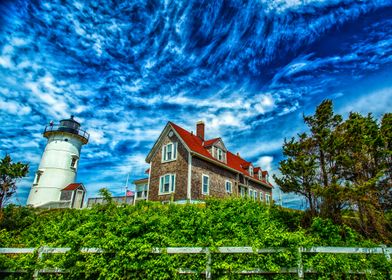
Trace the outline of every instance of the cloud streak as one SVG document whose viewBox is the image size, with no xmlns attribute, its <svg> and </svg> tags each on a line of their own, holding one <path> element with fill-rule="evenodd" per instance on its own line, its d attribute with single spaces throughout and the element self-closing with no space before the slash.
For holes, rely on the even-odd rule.
<svg viewBox="0 0 392 280">
<path fill-rule="evenodd" d="M 228 147 L 255 162 L 261 159 L 274 158 L 268 165 L 274 172 L 281 157 L 280 147 L 284 138 L 296 133 L 295 128 L 301 128 L 301 113 L 312 109 L 321 99 L 329 97 L 339 100 L 352 100 L 355 96 L 366 101 L 370 91 L 366 89 L 355 94 L 347 90 L 347 86 L 382 71 L 389 71 L 392 60 L 392 9 L 390 1 L 320 1 L 208 1 L 95 1 L 91 2 L 69 1 L 32 1 L 21 0 L 0 3 L 0 36 L 0 116 L 2 123 L 0 150 L 2 154 L 10 153 L 17 159 L 30 161 L 32 174 L 38 165 L 45 143 L 41 133 L 45 124 L 74 114 L 91 135 L 90 143 L 83 148 L 79 177 L 94 194 L 100 184 L 116 187 L 122 185 L 127 172 L 131 172 L 131 180 L 144 175 L 143 171 L 146 167 L 143 160 L 167 121 L 171 120 L 193 131 L 195 122 L 201 119 L 206 121 L 207 137 L 222 136 Z M 380 105 L 375 109 L 381 113 L 387 111 L 387 106 Z M 20 193 L 27 194 L 28 184 L 24 183 Z M 346 102 L 341 102 L 343 110 L 350 110 Z"/>
</svg>

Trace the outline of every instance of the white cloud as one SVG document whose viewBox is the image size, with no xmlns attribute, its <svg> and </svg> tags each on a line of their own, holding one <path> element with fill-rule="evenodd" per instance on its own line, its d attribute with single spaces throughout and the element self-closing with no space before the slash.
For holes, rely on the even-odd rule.
<svg viewBox="0 0 392 280">
<path fill-rule="evenodd" d="M 261 167 L 263 171 L 264 170 L 268 170 L 266 171 L 270 172 L 272 171 L 272 167 L 273 159 L 275 159 L 271 156 L 262 156 L 257 160 L 256 165 Z"/>
<path fill-rule="evenodd" d="M 0 99 L 0 111 L 5 111 L 10 114 L 17 115 L 26 115 L 30 113 L 31 112 L 31 108 L 29 106 L 25 106 L 18 103 L 14 101 L 8 101 Z"/>
<path fill-rule="evenodd" d="M 380 90 L 375 91 L 372 93 L 362 96 L 355 100 L 349 100 L 349 102 L 345 104 L 341 107 L 336 109 L 339 114 L 347 114 L 347 112 L 358 112 L 364 115 L 371 112 L 377 117 L 387 112 L 390 112 L 392 107 L 392 87 L 388 87 Z"/>
</svg>

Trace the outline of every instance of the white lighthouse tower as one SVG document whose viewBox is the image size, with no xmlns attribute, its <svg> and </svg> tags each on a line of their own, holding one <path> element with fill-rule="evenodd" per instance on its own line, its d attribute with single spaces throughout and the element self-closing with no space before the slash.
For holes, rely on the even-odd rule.
<svg viewBox="0 0 392 280">
<path fill-rule="evenodd" d="M 62 190 L 71 184 L 75 183 L 80 153 L 82 145 L 87 144 L 89 138 L 89 134 L 80 128 L 80 123 L 74 120 L 74 115 L 68 119 L 61 120 L 59 125 L 52 122 L 47 126 L 46 125 L 43 135 L 48 140 L 40 162 L 38 170 L 36 173 L 32 187 L 26 204 L 35 207 L 49 207 L 58 205 L 63 198 L 60 198 Z M 79 200 L 83 200 L 84 192 Z"/>
</svg>

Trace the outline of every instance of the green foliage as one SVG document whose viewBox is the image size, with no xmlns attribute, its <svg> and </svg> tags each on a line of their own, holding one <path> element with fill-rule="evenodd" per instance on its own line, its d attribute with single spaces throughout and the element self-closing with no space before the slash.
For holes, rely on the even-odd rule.
<svg viewBox="0 0 392 280">
<path fill-rule="evenodd" d="M 11 157 L 7 154 L 0 162 L 0 210 L 12 196 L 16 191 L 16 184 L 17 180 L 21 178 L 26 176 L 28 172 L 28 164 L 20 163 L 22 162 L 12 163 Z M 1 215 L 0 218 L 1 220 Z"/>
<path fill-rule="evenodd" d="M 392 204 L 392 132 L 392 114 L 384 114 L 380 126 L 370 113 L 366 116 L 352 112 L 344 122 L 341 116 L 333 112 L 332 100 L 325 100 L 317 107 L 314 115 L 304 117 L 304 121 L 308 126 L 310 131 L 309 135 L 305 133 L 299 134 L 297 138 L 292 138 L 284 141 L 283 150 L 286 159 L 280 162 L 281 177 L 273 176 L 276 182 L 284 192 L 292 192 L 304 196 L 308 203 L 309 209 L 305 218 L 307 224 L 316 216 L 320 216 L 331 219 L 336 223 L 341 224 L 348 219 L 343 219 L 343 214 L 349 210 L 352 218 L 348 223 L 357 229 L 365 236 L 386 243 L 391 242 L 391 225 L 385 216 Z"/>
<path fill-rule="evenodd" d="M 179 255 L 155 254 L 151 252 L 153 247 L 194 246 L 208 247 L 211 251 L 220 246 L 250 246 L 254 248 L 278 247 L 288 247 L 288 251 L 271 254 L 212 254 L 211 269 L 215 279 L 244 279 L 233 272 L 240 270 L 251 270 L 257 268 L 263 270 L 277 271 L 284 267 L 297 267 L 298 246 L 308 247 L 323 245 L 338 245 L 375 246 L 347 227 L 337 226 L 328 220 L 316 219 L 308 230 L 300 228 L 301 212 L 269 206 L 249 200 L 239 199 L 220 200 L 210 199 L 205 204 L 165 205 L 149 202 L 142 202 L 134 206 L 97 205 L 90 209 L 77 210 L 73 209 L 61 209 L 38 211 L 21 207 L 6 207 L 7 221 L 13 218 L 18 226 L 12 226 L 7 222 L 3 223 L 0 232 L 1 247 L 70 247 L 71 251 L 66 254 L 48 255 L 37 261 L 37 255 L 0 256 L 0 269 L 25 269 L 31 273 L 23 276 L 30 279 L 34 270 L 38 268 L 58 268 L 67 269 L 69 273 L 57 276 L 53 274 L 43 278 L 78 279 L 203 279 L 203 275 L 181 275 L 177 273 L 178 268 L 190 269 L 201 272 L 205 269 L 207 262 L 205 255 Z M 307 266 L 316 266 L 322 271 L 321 275 L 332 273 L 338 264 L 348 269 L 356 269 L 358 259 L 354 256 L 329 256 L 314 254 L 304 259 Z M 369 261 L 365 259 L 361 263 L 384 274 L 390 267 L 382 259 Z M 83 254 L 78 252 L 81 247 L 93 247 L 105 249 L 104 254 Z M 292 279 L 292 275 L 280 276 L 267 277 L 267 279 Z M 252 279 L 266 279 L 258 275 Z"/>
</svg>

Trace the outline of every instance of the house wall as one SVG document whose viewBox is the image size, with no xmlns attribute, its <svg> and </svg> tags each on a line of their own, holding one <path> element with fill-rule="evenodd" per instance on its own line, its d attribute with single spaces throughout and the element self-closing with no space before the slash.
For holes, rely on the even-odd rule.
<svg viewBox="0 0 392 280">
<path fill-rule="evenodd" d="M 167 201 L 172 199 L 175 200 L 186 200 L 187 198 L 188 157 L 188 152 L 174 132 L 173 136 L 169 137 L 168 135 L 162 136 L 164 137 L 156 152 L 151 159 L 151 168 L 150 183 L 149 194 L 148 199 L 154 201 Z M 160 177 L 168 173 L 172 173 L 176 174 L 176 180 L 175 193 L 173 194 L 159 195 L 159 183 Z M 162 146 L 167 144 L 171 142 L 177 142 L 177 159 L 173 161 L 167 162 L 162 162 L 163 155 L 162 154 Z"/>
<path fill-rule="evenodd" d="M 272 195 L 272 189 L 270 188 L 268 188 L 251 180 L 248 180 L 248 183 L 249 187 L 250 187 L 258 191 L 258 192 L 263 191 L 264 193 L 268 193 L 268 194 Z"/>
<path fill-rule="evenodd" d="M 209 176 L 210 184 L 209 192 L 209 196 L 218 197 L 220 198 L 230 196 L 230 194 L 226 193 L 225 185 L 226 179 L 232 182 L 232 195 L 237 196 L 238 194 L 238 187 L 236 179 L 237 175 L 234 173 L 197 157 L 193 156 L 192 161 L 192 188 L 191 192 L 192 200 L 203 200 L 207 196 L 202 194 L 202 175 L 204 174 Z"/>
</svg>

